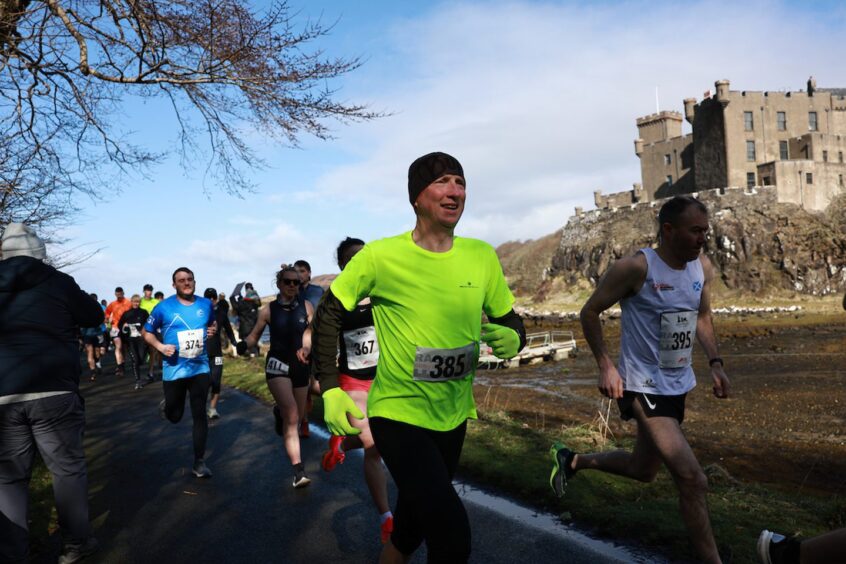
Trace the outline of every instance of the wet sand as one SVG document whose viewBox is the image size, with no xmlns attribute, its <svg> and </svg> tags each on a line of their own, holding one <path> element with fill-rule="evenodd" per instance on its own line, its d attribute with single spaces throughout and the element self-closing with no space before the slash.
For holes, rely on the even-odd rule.
<svg viewBox="0 0 846 564">
<path fill-rule="evenodd" d="M 714 399 L 708 364 L 701 351 L 695 352 L 694 366 L 698 385 L 688 396 L 686 418 L 683 428 L 702 465 L 718 464 L 737 480 L 773 485 L 787 490 L 811 492 L 824 495 L 843 495 L 846 490 L 846 320 L 843 315 L 823 317 L 764 314 L 745 316 L 717 316 L 715 323 L 727 372 L 732 382 L 732 396 L 726 400 Z M 509 369 L 477 372 L 476 397 L 480 409 L 505 410 L 533 428 L 555 429 L 561 425 L 596 424 L 601 410 L 605 414 L 609 404 L 596 390 L 596 364 L 582 339 L 577 358 Z M 610 428 L 615 437 L 633 437 L 635 425 L 621 421 L 615 404 L 611 407 Z M 617 320 L 604 324 L 608 341 L 616 358 L 620 330 Z M 574 330 L 578 340 L 582 332 L 575 321 L 556 326 L 529 326 L 529 333 L 553 328 Z"/>
</svg>

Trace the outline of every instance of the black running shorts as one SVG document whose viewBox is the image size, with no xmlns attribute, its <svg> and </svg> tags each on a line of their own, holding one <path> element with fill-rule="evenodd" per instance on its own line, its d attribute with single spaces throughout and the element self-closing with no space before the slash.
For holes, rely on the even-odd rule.
<svg viewBox="0 0 846 564">
<path fill-rule="evenodd" d="M 624 391 L 624 398 L 617 400 L 622 420 L 628 420 L 634 418 L 633 403 L 635 398 L 637 398 L 643 409 L 647 417 L 671 417 L 676 419 L 680 424 L 684 421 L 686 394 L 665 396 L 667 395 L 646 394 L 641 392 Z"/>
</svg>

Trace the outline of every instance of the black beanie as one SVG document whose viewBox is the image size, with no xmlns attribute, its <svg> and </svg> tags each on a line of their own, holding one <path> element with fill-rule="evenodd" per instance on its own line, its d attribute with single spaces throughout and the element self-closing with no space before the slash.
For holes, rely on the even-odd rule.
<svg viewBox="0 0 846 564">
<path fill-rule="evenodd" d="M 408 190 L 410 203 L 413 205 L 421 192 L 431 183 L 441 177 L 447 174 L 452 174 L 464 177 L 463 169 L 460 163 L 453 157 L 445 153 L 439 152 L 432 152 L 416 159 L 409 167 L 408 176 Z"/>
</svg>

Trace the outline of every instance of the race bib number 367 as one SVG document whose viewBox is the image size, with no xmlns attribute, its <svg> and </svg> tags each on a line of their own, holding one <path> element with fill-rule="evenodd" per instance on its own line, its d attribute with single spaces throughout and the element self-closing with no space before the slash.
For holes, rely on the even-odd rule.
<svg viewBox="0 0 846 564">
<path fill-rule="evenodd" d="M 367 327 L 343 332 L 344 343 L 347 354 L 347 363 L 350 369 L 364 369 L 376 366 L 379 356 L 379 348 L 374 327 L 371 326 Z"/>
<path fill-rule="evenodd" d="M 474 342 L 465 346 L 453 349 L 444 349 L 417 347 L 413 375 L 414 380 L 420 381 L 437 382 L 461 379 L 472 373 L 474 369 L 476 346 Z"/>
<path fill-rule="evenodd" d="M 691 354 L 696 332 L 697 312 L 693 311 L 666 312 L 661 315 L 661 328 L 659 348 L 659 367 L 664 368 L 679 368 L 689 366 L 691 362 Z"/>
<path fill-rule="evenodd" d="M 204 351 L 203 342 L 203 329 L 194 329 L 192 330 L 184 330 L 177 333 L 179 348 L 179 356 L 183 358 L 195 358 L 201 355 Z"/>
</svg>

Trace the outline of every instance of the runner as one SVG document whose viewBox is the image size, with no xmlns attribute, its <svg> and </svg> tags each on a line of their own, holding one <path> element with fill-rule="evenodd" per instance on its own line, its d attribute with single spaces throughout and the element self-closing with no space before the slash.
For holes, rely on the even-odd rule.
<svg viewBox="0 0 846 564">
<path fill-rule="evenodd" d="M 681 514 L 697 553 L 703 562 L 721 562 L 711 528 L 706 500 L 707 479 L 681 429 L 684 416 L 686 395 L 696 384 L 691 364 L 693 342 L 696 338 L 708 356 L 716 398 L 728 398 L 730 384 L 719 356 L 710 307 L 710 291 L 714 274 L 710 260 L 701 253 L 709 226 L 707 207 L 691 196 L 676 196 L 663 205 L 659 213 L 659 243 L 657 249 L 645 248 L 611 266 L 581 311 L 581 321 L 585 337 L 596 358 L 600 373 L 598 387 L 603 395 L 617 400 L 623 420 L 636 419 L 638 439 L 632 452 L 620 450 L 594 454 L 578 454 L 557 443 L 551 450 L 554 466 L 550 481 L 555 493 L 561 497 L 568 480 L 579 470 L 590 469 L 612 473 L 645 482 L 653 481 L 663 462 L 679 489 Z M 621 306 L 621 350 L 618 367 L 614 365 L 606 347 L 599 315 L 619 301 Z"/>
<path fill-rule="evenodd" d="M 141 297 L 136 294 L 130 298 L 131 308 L 122 315 L 118 323 L 119 333 L 123 335 L 122 339 L 124 340 L 131 363 L 132 372 L 135 377 L 134 389 L 139 391 L 142 387 L 140 376 L 140 368 L 144 358 L 144 340 L 142 334 L 143 326 L 149 315 L 145 310 L 140 307 L 141 301 Z M 148 383 L 154 381 L 151 373 L 148 377 Z"/>
<path fill-rule="evenodd" d="M 110 326 L 110 335 L 115 347 L 115 357 L 116 363 L 115 374 L 121 377 L 124 373 L 124 359 L 122 347 L 122 341 L 119 331 L 118 323 L 124 312 L 130 309 L 131 305 L 130 301 L 124 297 L 124 290 L 120 287 L 116 287 L 115 292 L 116 300 L 110 303 L 107 307 L 105 311 L 106 318 Z"/>
<path fill-rule="evenodd" d="M 230 302 L 236 315 L 238 316 L 238 334 L 241 340 L 245 340 L 255 327 L 261 302 L 260 298 L 253 288 L 252 282 L 242 283 L 238 284 L 230 295 Z M 260 354 L 257 345 L 248 350 L 252 358 Z M 245 288 L 245 296 L 241 297 L 241 287 Z"/>
<path fill-rule="evenodd" d="M 316 310 L 320 299 L 324 292 L 323 288 L 317 285 L 311 284 L 311 265 L 306 261 L 302 259 L 295 261 L 294 266 L 298 273 L 301 281 L 299 292 L 300 299 L 309 301 Z M 313 408 L 312 395 L 320 395 L 319 385 L 312 376 L 309 369 L 309 393 L 306 400 L 306 406 L 301 420 L 299 433 L 301 438 L 309 438 L 310 436 L 308 417 Z"/>
<path fill-rule="evenodd" d="M 143 285 L 143 296 L 140 302 L 140 306 L 142 310 L 146 311 L 147 315 L 150 315 L 155 307 L 162 299 L 152 296 L 154 287 L 150 284 Z M 149 382 L 155 381 L 154 368 L 161 364 L 161 356 L 155 348 L 150 347 L 146 347 L 149 354 L 148 371 L 147 378 Z"/>
<path fill-rule="evenodd" d="M 210 478 L 212 474 L 204 460 L 208 427 L 206 409 L 206 400 L 209 390 L 209 362 L 205 344 L 208 337 L 216 333 L 212 303 L 205 298 L 195 296 L 195 281 L 193 272 L 185 267 L 180 267 L 171 275 L 176 294 L 158 304 L 144 326 L 144 339 L 148 345 L 158 350 L 164 356 L 163 384 L 164 398 L 160 404 L 160 414 L 174 424 L 181 420 L 184 412 L 186 394 L 188 394 L 193 421 L 193 439 L 194 461 L 192 472 L 197 478 Z M 158 329 L 162 330 L 162 342 L 154 334 Z"/>
<path fill-rule="evenodd" d="M 101 368 L 100 362 L 100 358 L 103 352 L 105 324 L 101 324 L 93 327 L 84 327 L 80 329 L 83 344 L 86 352 L 87 362 L 90 373 L 89 380 L 93 382 L 99 376 Z M 97 299 L 96 294 L 90 294 L 90 296 L 96 303 Z"/>
<path fill-rule="evenodd" d="M 321 297 L 324 292 L 323 288 L 317 285 L 311 283 L 311 269 L 310 264 L 306 261 L 301 259 L 294 262 L 294 267 L 298 272 L 301 282 L 299 293 L 301 298 L 309 301 L 316 310 Z"/>
<path fill-rule="evenodd" d="M 301 456 L 297 425 L 303 413 L 308 386 L 308 366 L 299 360 L 298 351 L 303 348 L 310 350 L 309 336 L 303 335 L 315 312 L 310 303 L 298 298 L 299 279 L 296 269 L 285 265 L 276 275 L 276 285 L 280 292 L 276 300 L 261 308 L 258 315 L 257 323 L 245 340 L 238 343 L 238 354 L 243 354 L 256 345 L 266 325 L 270 325 L 270 347 L 266 360 L 266 375 L 268 387 L 276 402 L 273 411 L 276 422 L 276 433 L 283 436 L 286 452 L 293 467 L 293 487 L 298 488 L 307 486 L 311 481 L 305 474 Z"/>
<path fill-rule="evenodd" d="M 223 368 L 222 333 L 226 334 L 231 342 L 236 342 L 233 330 L 226 313 L 227 308 L 221 307 L 221 304 L 226 305 L 225 301 L 218 300 L 218 293 L 212 288 L 207 288 L 204 292 L 204 297 L 210 300 L 214 305 L 214 313 L 216 324 L 218 330 L 215 334 L 208 337 L 206 344 L 209 361 L 211 396 L 207 413 L 208 419 L 218 419 L 220 415 L 216 408 L 220 397 Z"/>
<path fill-rule="evenodd" d="M 472 388 L 481 336 L 500 358 L 514 357 L 525 342 L 523 324 L 512 308 L 513 300 L 494 249 L 482 241 L 454 236 L 454 230 L 463 212 L 465 200 L 465 178 L 459 161 L 443 153 L 430 153 L 411 163 L 408 176 L 409 199 L 417 216 L 414 230 L 367 244 L 344 268 L 320 303 L 313 327 L 315 371 L 323 387 L 324 418 L 332 435 L 358 435 L 360 431 L 348 421 L 348 414 L 360 419 L 365 416 L 350 396 L 338 387 L 338 371 L 334 362 L 344 309 L 351 312 L 363 298 L 370 295 L 380 352 L 377 373 L 368 398 L 369 425 L 376 445 L 398 487 L 393 531 L 379 562 L 406 562 L 424 540 L 427 545 L 429 562 L 467 562 L 470 552 L 470 527 L 466 511 L 452 483 L 464 441 L 467 419 L 476 417 Z M 490 323 L 481 324 L 481 312 L 487 313 Z"/>
<path fill-rule="evenodd" d="M 351 397 L 359 409 L 366 415 L 368 393 L 375 377 L 379 351 L 374 325 L 370 299 L 366 298 L 351 312 L 343 311 L 341 325 L 342 335 L 339 341 L 339 387 Z M 380 535 L 383 544 L 387 542 L 393 529 L 393 517 L 388 503 L 387 484 L 380 456 L 374 444 L 367 417 L 363 419 L 350 418 L 350 424 L 361 430 L 360 434 L 345 437 L 334 435 L 329 439 L 329 448 L 322 457 L 322 468 L 329 473 L 337 464 L 344 462 L 346 451 L 364 447 L 364 478 L 380 516 Z M 343 271 L 346 265 L 364 246 L 364 241 L 348 237 L 338 245 L 336 254 L 339 268 Z"/>
</svg>

